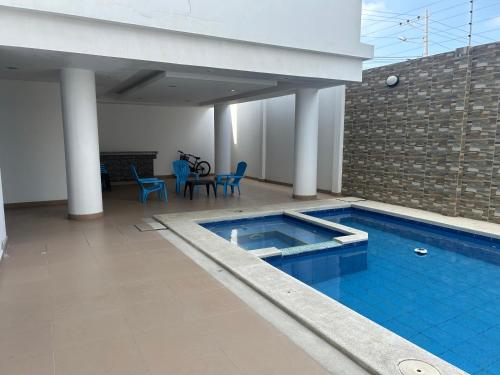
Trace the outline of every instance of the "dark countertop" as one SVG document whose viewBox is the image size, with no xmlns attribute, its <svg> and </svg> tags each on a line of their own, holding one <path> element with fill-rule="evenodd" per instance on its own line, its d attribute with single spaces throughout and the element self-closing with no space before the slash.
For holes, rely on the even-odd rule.
<svg viewBox="0 0 500 375">
<path fill-rule="evenodd" d="M 125 155 L 130 156 L 134 156 L 151 155 L 156 156 L 158 153 L 158 151 L 104 151 L 100 152 L 101 157 L 102 156 L 123 156 Z"/>
</svg>

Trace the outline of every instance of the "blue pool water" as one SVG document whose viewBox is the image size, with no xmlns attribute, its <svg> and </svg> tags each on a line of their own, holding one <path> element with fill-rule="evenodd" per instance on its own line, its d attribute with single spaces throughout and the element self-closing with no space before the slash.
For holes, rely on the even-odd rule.
<svg viewBox="0 0 500 375">
<path fill-rule="evenodd" d="M 462 369 L 475 375 L 489 375 L 500 374 L 500 241 L 357 209 L 343 209 L 311 213 L 312 215 L 362 230 L 370 233 L 368 243 L 364 245 L 312 254 L 270 258 L 268 262 L 350 308 Z M 428 255 L 421 257 L 413 252 L 418 246 L 428 249 Z"/>
<path fill-rule="evenodd" d="M 335 237 L 344 235 L 343 233 L 323 228 L 319 226 L 307 223 L 294 218 L 283 215 L 271 215 L 261 217 L 244 219 L 214 222 L 202 224 L 202 226 L 229 241 L 247 250 L 252 250 L 271 247 L 275 247 L 279 249 L 317 243 L 330 241 Z"/>
</svg>

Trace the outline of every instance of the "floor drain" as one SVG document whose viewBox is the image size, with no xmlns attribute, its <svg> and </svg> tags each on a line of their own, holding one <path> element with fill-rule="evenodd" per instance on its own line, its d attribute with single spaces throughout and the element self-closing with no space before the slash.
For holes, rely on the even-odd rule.
<svg viewBox="0 0 500 375">
<path fill-rule="evenodd" d="M 406 375 L 440 375 L 440 372 L 436 368 L 429 364 L 425 362 L 420 360 L 409 359 L 401 361 L 398 366 L 401 374 Z"/>
<path fill-rule="evenodd" d="M 163 230 L 167 229 L 167 227 L 160 223 L 156 222 L 150 222 L 148 223 L 142 223 L 134 225 L 136 229 L 137 229 L 141 232 L 145 232 L 154 231 Z"/>
</svg>

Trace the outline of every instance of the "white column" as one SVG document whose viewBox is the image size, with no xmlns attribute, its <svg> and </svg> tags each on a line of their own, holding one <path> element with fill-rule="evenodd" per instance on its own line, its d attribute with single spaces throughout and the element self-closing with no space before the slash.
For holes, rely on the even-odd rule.
<svg viewBox="0 0 500 375">
<path fill-rule="evenodd" d="M 297 199 L 312 199 L 316 197 L 317 191 L 317 170 L 318 136 L 319 112 L 319 94 L 318 89 L 297 89 L 295 107 L 295 130 L 294 153 L 294 174 L 293 197 Z"/>
<path fill-rule="evenodd" d="M 215 174 L 228 174 L 231 170 L 231 139 L 232 129 L 230 107 L 228 104 L 218 104 L 214 106 L 214 136 L 215 142 L 214 146 L 215 160 Z"/>
<path fill-rule="evenodd" d="M 267 155 L 267 100 L 262 100 L 262 129 L 261 134 L 262 138 L 261 139 L 261 180 L 265 181 L 266 177 Z"/>
<path fill-rule="evenodd" d="M 333 137 L 333 151 L 332 174 L 332 187 L 331 191 L 336 194 L 340 194 L 342 189 L 343 154 L 344 128 L 345 102 L 345 85 L 335 87 L 333 106 L 334 110 Z"/>
<path fill-rule="evenodd" d="M 100 167 L 95 80 L 94 71 L 70 68 L 61 70 L 61 90 L 66 166 L 69 218 L 80 220 L 96 218 L 102 216 L 103 211 L 100 176 Z"/>
</svg>

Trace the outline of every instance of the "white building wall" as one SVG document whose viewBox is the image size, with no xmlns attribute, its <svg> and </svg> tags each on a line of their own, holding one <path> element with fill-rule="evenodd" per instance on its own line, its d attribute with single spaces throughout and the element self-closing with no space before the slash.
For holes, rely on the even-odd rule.
<svg viewBox="0 0 500 375">
<path fill-rule="evenodd" d="M 100 151 L 159 151 L 158 157 L 154 162 L 156 175 L 172 175 L 171 165 L 173 160 L 179 157 L 177 150 L 181 150 L 188 153 L 196 154 L 214 165 L 214 154 L 213 150 L 214 140 L 213 109 L 208 107 L 179 107 L 109 104 L 98 104 Z"/>
<path fill-rule="evenodd" d="M 62 119 L 59 87 L 58 83 L 16 81 L 2 80 L 0 84 L 0 165 L 3 175 L 3 183 L 5 203 L 63 200 L 67 195 L 66 189 L 65 158 L 62 125 Z"/>
<path fill-rule="evenodd" d="M 232 158 L 233 172 L 238 162 L 243 161 L 248 162 L 246 175 L 257 178 L 262 178 L 262 105 L 263 101 L 256 101 L 234 105 L 237 109 L 237 120 L 235 125 L 233 122 L 233 139 Z"/>
<path fill-rule="evenodd" d="M 361 0 L 316 0 L 312 1 L 294 0 L 199 0 L 153 0 L 147 1 L 127 0 L 104 2 L 100 0 L 63 1 L 15 0 L 2 0 L 0 5 L 22 8 L 56 14 L 60 14 L 182 32 L 272 45 L 342 54 L 354 54 L 371 49 L 359 42 L 360 30 Z"/>
</svg>

